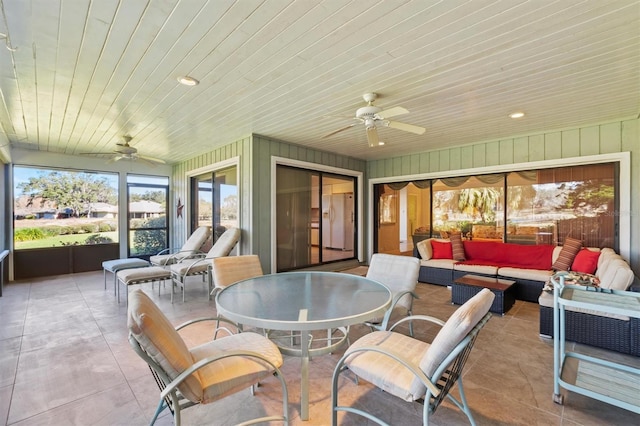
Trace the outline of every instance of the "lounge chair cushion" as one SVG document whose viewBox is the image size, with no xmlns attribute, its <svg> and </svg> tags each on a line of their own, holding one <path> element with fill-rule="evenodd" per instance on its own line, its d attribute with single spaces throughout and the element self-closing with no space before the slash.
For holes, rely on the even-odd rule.
<svg viewBox="0 0 640 426">
<path fill-rule="evenodd" d="M 428 377 L 432 376 L 443 361 L 489 310 L 494 300 L 495 296 L 490 290 L 485 288 L 478 293 L 458 308 L 441 329 L 432 342 L 431 346 L 423 358 L 420 363 L 420 367 Z M 416 379 L 413 384 L 412 389 L 423 387 L 423 385 Z M 414 393 L 418 393 L 417 389 Z"/>
<path fill-rule="evenodd" d="M 174 327 L 143 291 L 137 289 L 129 295 L 128 324 L 129 330 L 135 338 L 146 351 L 151 358 L 161 366 L 172 380 L 194 363 L 193 357 L 183 340 Z M 201 401 L 203 397 L 203 392 L 199 377 L 197 373 L 188 378 L 178 387 L 181 393 L 188 399 L 192 401 Z"/>
<path fill-rule="evenodd" d="M 248 382 L 258 381 L 268 376 L 273 372 L 273 368 L 268 364 L 256 358 L 234 356 L 217 360 L 199 370 L 199 374 L 204 390 L 203 397 L 201 402 L 205 404 L 225 397 L 247 387 Z M 276 345 L 259 334 L 251 332 L 237 334 L 223 337 L 190 349 L 195 363 L 206 358 L 218 355 L 224 352 L 237 351 L 247 351 L 259 353 L 265 357 L 277 367 L 281 366 L 283 362 L 282 356 Z M 253 377 L 247 380 L 247 376 Z"/>
<path fill-rule="evenodd" d="M 240 229 L 236 228 L 230 228 L 223 233 L 208 252 L 206 258 L 210 259 L 219 257 L 228 256 L 235 246 L 239 240 L 240 236 Z"/>
<path fill-rule="evenodd" d="M 162 267 L 158 266 L 151 266 L 147 267 L 119 270 L 117 273 L 117 278 L 127 285 L 136 283 L 167 279 L 171 278 L 170 272 Z"/>
<path fill-rule="evenodd" d="M 183 276 L 188 272 L 191 275 L 198 273 L 206 272 L 211 265 L 211 259 L 199 258 L 197 259 L 185 259 L 176 264 L 170 265 L 171 272 L 176 275 Z"/>
<path fill-rule="evenodd" d="M 181 252 L 194 252 L 200 249 L 202 245 L 206 242 L 210 235 L 209 228 L 205 226 L 201 226 L 196 229 L 181 248 Z"/>
</svg>

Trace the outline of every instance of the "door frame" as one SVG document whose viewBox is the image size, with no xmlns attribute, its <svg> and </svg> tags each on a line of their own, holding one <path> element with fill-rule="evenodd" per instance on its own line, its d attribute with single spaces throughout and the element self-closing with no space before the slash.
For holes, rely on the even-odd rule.
<svg viewBox="0 0 640 426">
<path fill-rule="evenodd" d="M 355 194 L 357 194 L 357 199 L 356 203 L 357 209 L 357 240 L 354 245 L 357 249 L 357 257 L 359 262 L 363 262 L 363 249 L 364 245 L 363 240 L 364 232 L 363 234 L 364 224 L 363 220 L 364 214 L 364 172 L 324 165 L 281 157 L 271 156 L 271 175 L 270 179 L 271 183 L 270 193 L 271 237 L 270 235 L 271 255 L 270 263 L 272 272 L 277 270 L 277 259 L 276 230 L 277 226 L 276 219 L 276 170 L 278 165 L 290 166 L 303 169 L 353 177 L 356 179 L 355 187 Z"/>
</svg>

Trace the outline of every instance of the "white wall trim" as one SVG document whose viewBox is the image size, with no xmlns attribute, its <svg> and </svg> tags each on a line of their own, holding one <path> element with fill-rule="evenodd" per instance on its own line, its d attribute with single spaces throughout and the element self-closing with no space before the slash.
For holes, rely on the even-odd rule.
<svg viewBox="0 0 640 426">
<path fill-rule="evenodd" d="M 620 193 L 619 208 L 619 235 L 620 255 L 629 262 L 631 254 L 631 174 L 630 152 L 620 152 L 615 153 L 558 159 L 501 165 L 418 174 L 368 179 L 368 196 L 369 204 L 367 212 L 369 221 L 368 234 L 368 259 L 373 254 L 373 209 L 375 200 L 373 198 L 373 188 L 375 184 L 424 179 L 432 179 L 479 174 L 512 172 L 516 171 L 563 167 L 590 164 L 619 162 L 619 189 Z"/>
<path fill-rule="evenodd" d="M 276 169 L 278 165 L 285 165 L 315 171 L 339 174 L 356 178 L 357 197 L 358 223 L 357 232 L 358 238 L 356 242 L 357 246 L 358 261 L 362 263 L 364 256 L 363 249 L 364 245 L 363 243 L 364 227 L 363 223 L 364 213 L 364 173 L 362 172 L 314 163 L 281 157 L 271 156 L 271 200 L 270 204 L 271 208 L 271 233 L 270 237 L 271 251 L 271 271 L 277 271 L 277 260 L 276 255 L 277 251 L 276 238 Z"/>
</svg>

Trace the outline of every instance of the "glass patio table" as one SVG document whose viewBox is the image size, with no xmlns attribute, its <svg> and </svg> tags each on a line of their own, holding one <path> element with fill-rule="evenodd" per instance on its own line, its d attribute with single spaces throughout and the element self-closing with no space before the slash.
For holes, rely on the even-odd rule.
<svg viewBox="0 0 640 426">
<path fill-rule="evenodd" d="M 299 334 L 300 345 L 293 344 L 287 345 L 283 341 L 293 342 L 293 337 L 289 335 L 272 338 L 283 354 L 301 357 L 301 420 L 309 420 L 309 357 L 333 352 L 347 341 L 348 326 L 383 316 L 392 302 L 391 290 L 379 282 L 355 275 L 343 273 L 313 271 L 271 274 L 241 281 L 228 286 L 217 294 L 216 299 L 218 314 L 240 324 L 265 329 L 271 334 L 274 330 L 291 331 Z M 327 339 L 316 339 L 311 331 L 327 330 Z M 320 347 L 313 347 L 319 340 L 323 343 Z M 340 334 L 334 337 L 333 330 L 337 330 Z"/>
</svg>

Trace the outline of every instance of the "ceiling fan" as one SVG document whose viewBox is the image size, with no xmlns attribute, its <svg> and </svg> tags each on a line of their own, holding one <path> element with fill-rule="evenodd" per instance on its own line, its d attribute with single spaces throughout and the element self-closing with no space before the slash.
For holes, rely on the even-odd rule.
<svg viewBox="0 0 640 426">
<path fill-rule="evenodd" d="M 388 120 L 388 118 L 409 113 L 408 109 L 398 106 L 385 110 L 372 104 L 378 96 L 376 93 L 365 93 L 362 98 L 367 102 L 367 106 L 359 108 L 353 118 L 356 122 L 342 128 L 338 129 L 323 136 L 325 138 L 343 131 L 355 126 L 360 123 L 365 124 L 369 146 L 374 147 L 382 144 L 379 140 L 377 127 L 388 127 L 409 132 L 420 135 L 424 133 L 426 129 L 422 127 L 404 123 Z"/>
<path fill-rule="evenodd" d="M 131 136 L 127 135 L 122 137 L 124 143 L 117 143 L 117 147 L 111 152 L 83 153 L 83 155 L 109 155 L 112 157 L 108 162 L 110 163 L 125 159 L 126 160 L 135 161 L 140 160 L 153 165 L 160 164 L 165 164 L 165 161 L 157 158 L 140 155 L 135 147 L 130 146 Z"/>
</svg>

